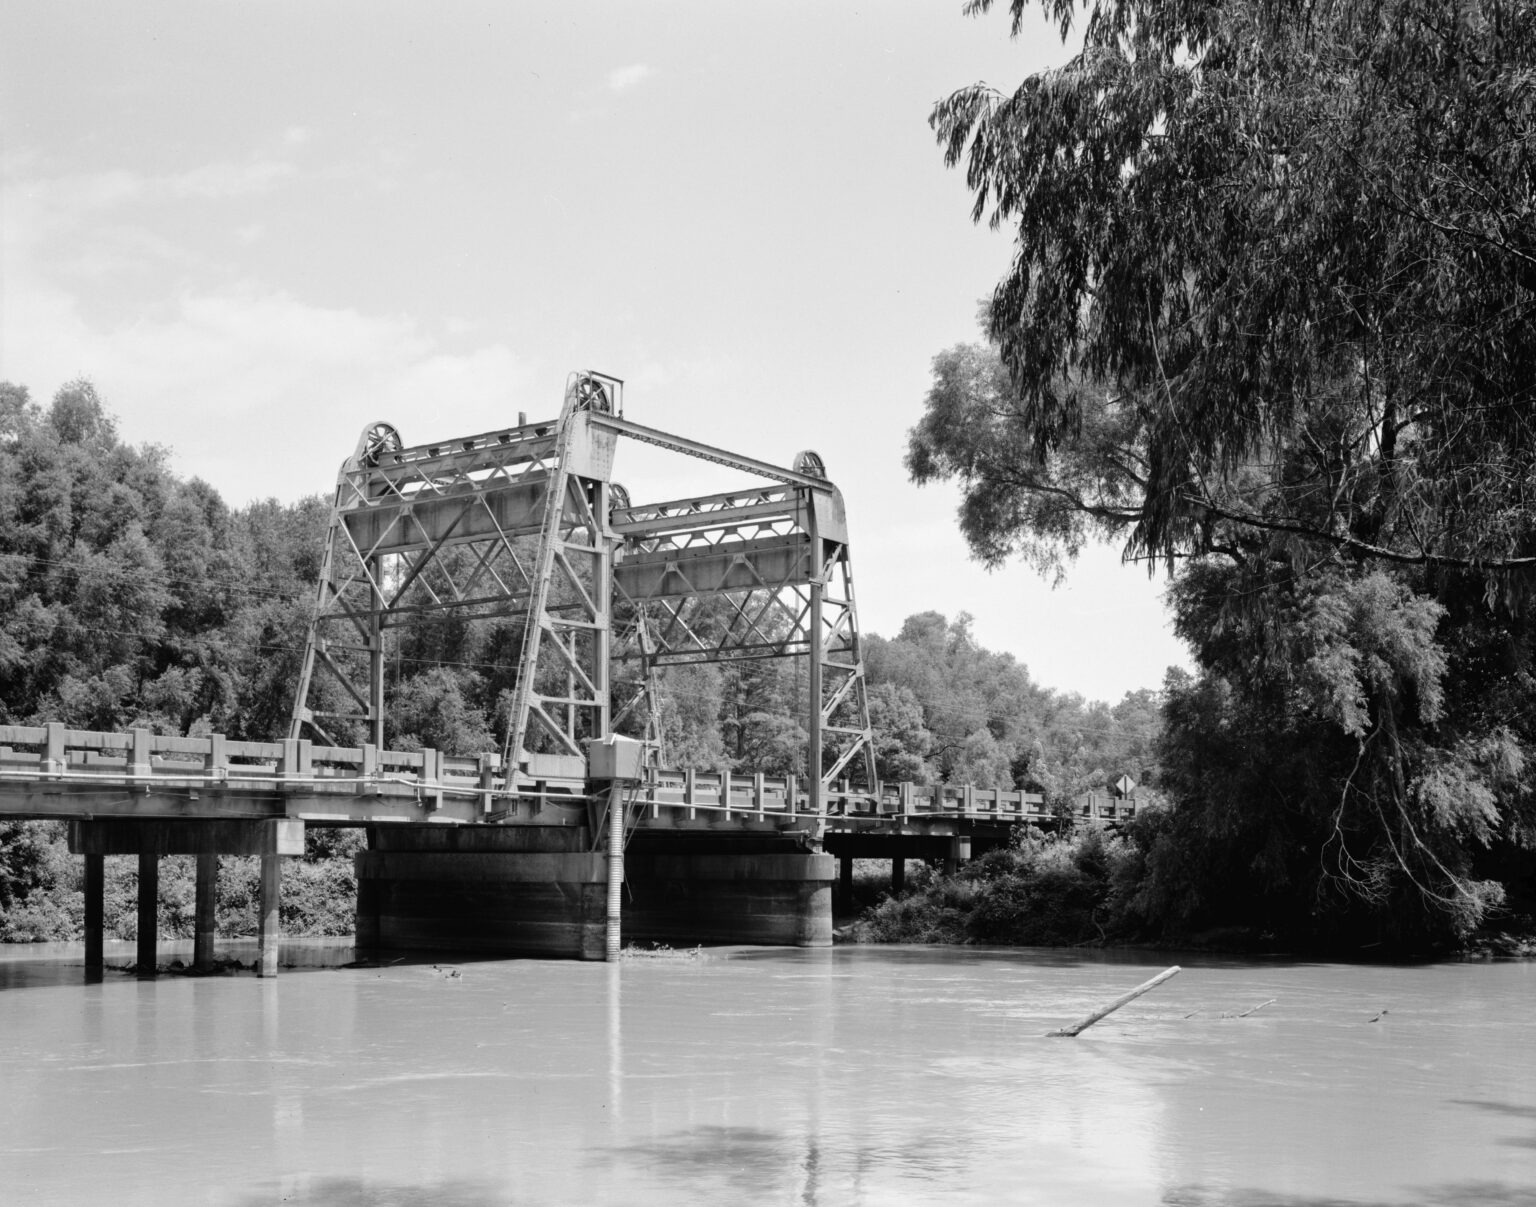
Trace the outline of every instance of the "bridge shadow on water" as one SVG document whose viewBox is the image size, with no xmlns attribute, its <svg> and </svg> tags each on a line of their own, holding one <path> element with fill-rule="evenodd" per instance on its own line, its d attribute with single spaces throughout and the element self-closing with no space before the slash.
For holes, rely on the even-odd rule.
<svg viewBox="0 0 1536 1207">
<path fill-rule="evenodd" d="M 517 1200 L 509 1197 L 503 1187 L 495 1183 L 469 1180 L 410 1185 L 363 1178 L 326 1177 L 311 1180 L 274 1182 L 237 1200 L 241 1207 L 262 1207 L 277 1202 L 302 1207 L 518 1207 Z"/>
<path fill-rule="evenodd" d="M 663 1172 L 683 1198 L 671 1202 L 691 1201 L 683 1187 L 691 1184 L 702 1191 L 704 1182 L 727 1191 L 732 1202 L 753 1203 L 786 1167 L 780 1134 L 748 1128 L 707 1128 L 708 1135 L 687 1133 L 640 1148 L 615 1150 L 615 1156 L 642 1156 L 652 1172 Z M 297 1207 L 518 1207 L 543 1200 L 515 1198 L 500 1183 L 478 1180 L 458 1180 L 414 1185 L 355 1176 L 276 1181 L 252 1190 L 237 1201 L 238 1207 L 261 1207 L 277 1201 Z M 1284 1194 L 1256 1189 L 1183 1186 L 1164 1190 L 1160 1207 L 1530 1207 L 1530 1187 L 1480 1181 L 1424 1188 L 1404 1198 L 1366 1199 Z M 814 1148 L 802 1160 L 800 1172 L 807 1179 L 798 1201 L 810 1207 L 823 1201 L 816 1190 L 817 1154 Z M 839 1192 L 839 1204 L 856 1207 L 865 1200 L 856 1194 L 850 1201 Z M 881 1154 L 869 1153 L 865 1161 L 880 1161 Z"/>
<path fill-rule="evenodd" d="M 1455 1105 L 1472 1108 L 1505 1118 L 1519 1121 L 1530 1129 L 1526 1134 L 1500 1137 L 1496 1142 L 1502 1146 L 1536 1149 L 1536 1107 L 1494 1101 L 1453 1099 Z"/>
<path fill-rule="evenodd" d="M 848 1198 L 850 1182 L 856 1187 L 864 1176 L 876 1170 L 898 1170 L 904 1183 L 929 1184 L 935 1188 L 949 1184 L 964 1173 L 968 1158 L 961 1151 L 930 1146 L 900 1147 L 890 1144 L 826 1143 L 800 1129 L 777 1130 L 754 1127 L 707 1125 L 680 1130 L 638 1143 L 599 1150 L 598 1159 L 645 1171 L 678 1193 L 688 1189 L 716 1188 L 728 1191 L 732 1202 L 748 1203 L 765 1199 L 782 1202 L 786 1181 L 798 1184 L 797 1201 L 804 1205 L 858 1203 L 863 1195 Z M 832 1198 L 826 1196 L 822 1182 L 829 1178 L 837 1184 Z"/>
<path fill-rule="evenodd" d="M 803 1131 L 739 1126 L 708 1125 L 683 1129 L 638 1143 L 589 1150 L 588 1165 L 606 1168 L 610 1185 L 625 1185 L 624 1197 L 613 1200 L 601 1194 L 594 1202 L 657 1203 L 731 1203 L 784 1202 L 786 1191 L 803 1207 L 856 1207 L 861 1203 L 889 1201 L 879 1194 L 867 1200 L 856 1188 L 850 1198 L 848 1183 L 876 1171 L 898 1170 L 902 1181 L 935 1190 L 963 1175 L 967 1160 L 962 1153 L 875 1145 L 828 1147 Z M 503 1186 L 490 1181 L 464 1180 L 415 1185 L 362 1178 L 275 1179 L 238 1200 L 240 1207 L 256 1207 L 277 1201 L 301 1207 L 519 1207 L 520 1203 L 547 1202 L 543 1196 L 520 1200 Z M 647 1187 L 627 1180 L 636 1173 L 653 1179 Z M 839 1185 L 830 1194 L 822 1182 L 831 1173 Z"/>
<path fill-rule="evenodd" d="M 795 1201 L 807 1207 L 833 1203 L 854 1207 L 888 1201 L 891 1173 L 920 1197 L 965 1180 L 965 1155 L 932 1148 L 897 1148 L 878 1144 L 855 1146 L 820 1141 L 798 1130 L 712 1125 L 682 1129 L 634 1143 L 587 1150 L 586 1164 L 605 1169 L 610 1184 L 628 1185 L 627 1202 L 780 1202 L 792 1182 Z M 1531 1187 L 1490 1180 L 1475 1180 L 1412 1188 L 1399 1197 L 1360 1198 L 1286 1193 L 1259 1188 L 1188 1184 L 1162 1188 L 1159 1207 L 1531 1207 Z M 241 1207 L 280 1201 L 302 1207 L 515 1207 L 544 1200 L 519 1198 L 492 1181 L 466 1180 L 413 1185 L 362 1178 L 319 1178 L 270 1183 L 241 1200 Z M 1487 1101 L 1460 1101 L 1456 1104 L 1536 1124 L 1536 1108 Z M 883 1189 L 867 1199 L 858 1188 L 866 1176 L 879 1172 Z M 1517 1137 L 1501 1142 L 1536 1148 L 1536 1137 Z M 1095 1200 L 1087 1197 L 1059 1205 L 1089 1207 Z M 651 1183 L 645 1188 L 632 1176 L 641 1174 Z"/>
<path fill-rule="evenodd" d="M 82 943 L 74 942 L 0 945 L 0 992 L 39 988 L 136 981 L 138 971 L 132 960 L 136 945 L 130 939 L 107 942 L 105 965 L 99 974 L 86 972 Z M 449 952 L 425 949 L 379 953 L 360 951 L 350 936 L 286 938 L 280 948 L 279 968 L 282 975 L 325 971 L 430 966 L 448 970 L 475 964 L 539 957 L 511 957 L 472 952 Z M 250 937 L 219 940 L 215 967 L 203 973 L 188 968 L 192 954 L 192 940 L 163 940 L 160 945 L 161 957 L 155 978 L 166 980 L 233 977 L 256 979 L 257 940 Z"/>
<path fill-rule="evenodd" d="M 1023 963 L 1043 968 L 1065 968 L 1113 966 L 1161 969 L 1177 964 L 1185 968 L 1294 968 L 1324 965 L 1334 961 L 1282 954 L 1236 954 L 1181 948 L 1112 947 L 1032 947 L 984 944 L 945 945 L 941 944 L 870 944 L 840 943 L 833 949 L 841 956 L 926 965 L 994 960 L 1011 963 Z M 770 956 L 773 949 L 757 949 Z"/>
<path fill-rule="evenodd" d="M 1493 1180 L 1475 1180 L 1417 1188 L 1400 1198 L 1345 1199 L 1326 1196 L 1292 1195 L 1251 1188 L 1212 1188 L 1196 1184 L 1166 1189 L 1161 1201 L 1162 1207 L 1530 1207 L 1536 1199 L 1530 1184 L 1515 1185 Z M 1522 1134 L 1501 1137 L 1495 1142 L 1501 1145 L 1536 1149 L 1536 1107 L 1488 1100 L 1453 1099 L 1451 1105 L 1482 1111 L 1522 1125 Z"/>
</svg>

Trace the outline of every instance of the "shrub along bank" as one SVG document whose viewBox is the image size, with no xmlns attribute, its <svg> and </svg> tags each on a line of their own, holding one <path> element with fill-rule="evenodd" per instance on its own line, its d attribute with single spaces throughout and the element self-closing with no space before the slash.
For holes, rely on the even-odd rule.
<svg viewBox="0 0 1536 1207">
<path fill-rule="evenodd" d="M 1327 912 L 1287 926 L 1281 918 L 1268 923 L 1238 911 L 1225 921 L 1211 914 L 1179 915 L 1166 899 L 1171 891 L 1159 851 L 1170 820 L 1163 811 L 1150 811 L 1117 836 L 1090 829 L 1060 838 L 1020 829 L 1009 847 L 995 849 L 946 876 L 924 863 L 908 864 L 906 891 L 898 895 L 880 892 L 873 877 L 856 886 L 856 900 L 870 903 L 840 934 L 846 941 L 868 943 L 999 944 L 1025 946 L 1145 945 L 1243 953 L 1289 951 L 1343 959 L 1423 956 L 1536 957 L 1536 920 L 1522 910 L 1506 909 L 1463 936 L 1411 944 L 1388 935 L 1380 942 L 1359 943 L 1351 932 L 1327 932 Z"/>
<path fill-rule="evenodd" d="M 898 896 L 889 896 L 864 913 L 845 933 L 855 942 L 994 943 L 1039 946 L 1060 946 L 1129 939 L 1140 936 L 1130 901 L 1140 872 L 1141 852 L 1129 842 L 1091 829 L 1065 839 L 1035 836 L 1023 830 L 1012 845 L 992 850 L 946 877 L 921 864 L 909 871 L 909 889 Z"/>
</svg>

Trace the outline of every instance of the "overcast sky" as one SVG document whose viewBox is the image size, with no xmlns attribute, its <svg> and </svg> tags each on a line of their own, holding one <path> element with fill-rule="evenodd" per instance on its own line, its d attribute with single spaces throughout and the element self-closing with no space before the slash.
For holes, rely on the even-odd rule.
<svg viewBox="0 0 1536 1207">
<path fill-rule="evenodd" d="M 1008 86 L 1065 54 L 1043 20 L 1010 42 L 1005 11 L 967 20 L 957 0 L 871 4 L 157 3 L 67 5 L 8 0 L 0 11 L 0 378 L 25 384 L 43 402 L 67 379 L 91 378 L 131 441 L 169 445 L 178 472 L 207 479 L 232 503 L 326 492 L 365 423 L 390 420 L 412 444 L 556 414 L 568 371 L 589 367 L 625 379 L 628 418 L 784 465 L 803 447 L 818 450 L 847 499 L 862 629 L 892 636 L 913 611 L 971 612 L 982 644 L 1014 653 L 1046 685 L 1113 701 L 1187 659 L 1167 627 L 1160 585 L 1107 549 L 1086 556 L 1056 591 L 1022 565 L 989 574 L 967 558 L 955 524 L 953 490 L 910 486 L 900 464 L 907 430 L 920 416 L 935 353 L 977 337 L 975 314 L 1011 256 L 1008 235 L 972 226 L 962 174 L 945 169 L 926 120 L 936 99 L 977 79 Z M 639 502 L 732 485 L 712 468 L 623 443 L 615 475 Z"/>
</svg>

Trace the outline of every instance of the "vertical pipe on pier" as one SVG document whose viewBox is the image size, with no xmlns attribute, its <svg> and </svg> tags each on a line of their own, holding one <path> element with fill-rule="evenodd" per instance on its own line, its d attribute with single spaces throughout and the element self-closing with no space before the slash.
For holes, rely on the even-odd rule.
<svg viewBox="0 0 1536 1207">
<path fill-rule="evenodd" d="M 281 856 L 274 853 L 261 855 L 259 895 L 259 921 L 257 971 L 258 977 L 273 977 L 277 976 L 280 935 Z"/>
<path fill-rule="evenodd" d="M 948 854 L 945 860 L 945 875 L 954 876 L 959 870 L 962 864 L 969 861 L 971 857 L 971 839 L 969 835 L 955 835 L 950 838 Z"/>
<path fill-rule="evenodd" d="M 623 784 L 617 779 L 610 784 L 608 809 L 607 904 L 605 944 L 605 960 L 614 963 L 620 958 L 624 836 L 625 808 L 623 798 Z"/>
</svg>

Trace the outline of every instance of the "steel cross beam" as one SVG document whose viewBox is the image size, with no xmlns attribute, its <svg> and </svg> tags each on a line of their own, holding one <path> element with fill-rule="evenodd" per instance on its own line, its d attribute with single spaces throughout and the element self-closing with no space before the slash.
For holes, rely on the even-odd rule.
<svg viewBox="0 0 1536 1207">
<path fill-rule="evenodd" d="M 788 469 L 636 423 L 611 414 L 595 416 L 594 425 L 643 442 L 774 480 L 808 489 L 825 491 L 833 489 L 825 479 L 793 469 Z"/>
</svg>

